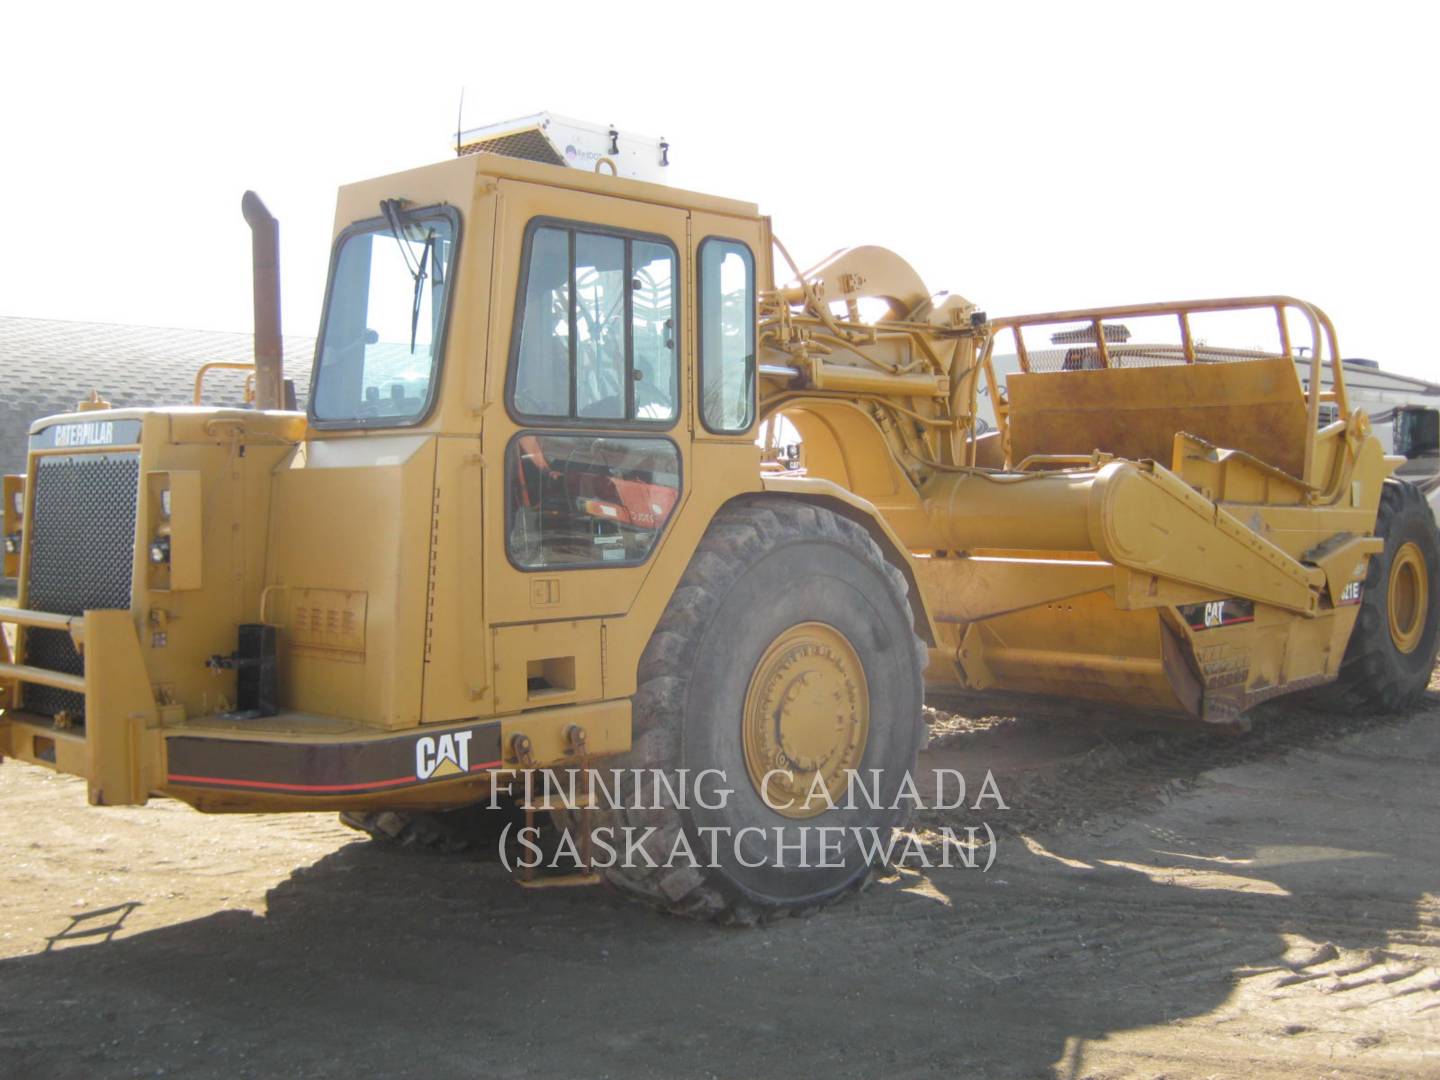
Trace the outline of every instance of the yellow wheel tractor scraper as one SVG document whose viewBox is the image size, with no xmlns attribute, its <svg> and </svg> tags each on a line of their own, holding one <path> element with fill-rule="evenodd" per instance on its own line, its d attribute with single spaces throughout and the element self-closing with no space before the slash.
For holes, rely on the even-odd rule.
<svg viewBox="0 0 1440 1080">
<path fill-rule="evenodd" d="M 5 574 L 19 578 L 19 604 L 0 613 L 17 632 L 0 640 L 0 754 L 86 779 L 93 804 L 134 805 L 163 794 L 207 812 L 328 810 L 390 841 L 462 846 L 495 832 L 494 796 L 524 780 L 593 766 L 577 802 L 524 795 L 510 814 L 576 826 L 588 870 L 669 911 L 727 919 L 821 904 L 861 884 L 876 856 L 858 837 L 900 825 L 907 803 L 895 797 L 918 758 L 925 687 L 1077 697 L 1136 713 L 1235 727 L 1256 703 L 1304 688 L 1343 707 L 1400 710 L 1423 693 L 1436 659 L 1440 552 L 1433 515 L 1348 399 L 1334 327 L 1316 306 L 1283 295 L 988 317 L 958 295 L 933 294 L 903 260 L 879 247 L 846 248 L 807 271 L 792 263 L 755 205 L 662 185 L 669 145 L 545 116 L 463 137 L 456 159 L 340 189 L 326 303 L 304 413 L 289 407 L 281 366 L 274 219 L 247 194 L 256 250 L 254 407 L 112 408 L 99 401 L 32 424 L 26 476 L 4 478 Z M 599 859 L 591 840 L 641 830 L 629 858 Z M 688 799 L 651 798 L 654 778 L 703 780 Z M 679 844 L 699 855 L 678 865 L 664 858 Z M 844 798 L 857 775 L 869 798 Z"/>
</svg>

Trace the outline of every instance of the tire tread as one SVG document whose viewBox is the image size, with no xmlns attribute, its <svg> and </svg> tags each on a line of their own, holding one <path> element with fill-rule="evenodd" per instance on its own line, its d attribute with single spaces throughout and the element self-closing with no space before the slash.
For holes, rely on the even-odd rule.
<svg viewBox="0 0 1440 1080">
<path fill-rule="evenodd" d="M 1374 534 L 1387 542 L 1381 556 L 1370 559 L 1360 609 L 1330 700 L 1338 708 L 1394 711 L 1412 706 L 1424 694 L 1440 643 L 1440 634 L 1436 634 L 1437 601 L 1440 585 L 1436 571 L 1440 556 L 1440 534 L 1424 494 L 1413 483 L 1391 478 L 1384 483 Z M 1429 655 L 1423 671 L 1407 671 L 1390 638 L 1386 605 L 1388 600 L 1386 576 L 1402 536 L 1418 537 L 1429 566 L 1431 592 L 1428 615 L 1430 627 L 1417 648 Z"/>
<path fill-rule="evenodd" d="M 701 638 L 726 596 L 751 564 L 787 543 L 825 539 L 842 546 L 879 572 L 903 612 L 911 611 L 905 575 L 887 559 L 865 528 L 824 508 L 784 497 L 761 496 L 738 499 L 720 510 L 701 541 L 638 664 L 639 685 L 634 699 L 632 750 L 623 767 L 647 775 L 672 764 L 679 747 L 676 738 L 655 738 L 669 723 L 678 720 Z M 790 905 L 763 908 L 731 891 L 702 871 L 662 865 L 683 825 L 677 810 L 664 811 L 665 819 L 652 850 L 660 867 L 615 865 L 604 870 L 605 879 L 616 888 L 661 911 L 685 917 L 746 926 L 794 914 L 806 915 L 866 886 L 874 867 L 831 895 Z M 646 827 L 631 810 L 595 810 L 595 825 Z M 913 678 L 920 687 L 927 649 L 912 628 Z M 566 813 L 565 825 L 578 827 L 578 814 Z"/>
</svg>

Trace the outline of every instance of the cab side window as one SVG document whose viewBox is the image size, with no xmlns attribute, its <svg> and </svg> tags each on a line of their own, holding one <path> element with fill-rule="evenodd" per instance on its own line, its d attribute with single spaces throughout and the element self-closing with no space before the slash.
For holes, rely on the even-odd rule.
<svg viewBox="0 0 1440 1080">
<path fill-rule="evenodd" d="M 525 431 L 513 438 L 506 453 L 507 545 L 512 562 L 522 570 L 573 568 L 606 565 L 633 565 L 644 561 L 654 548 L 679 499 L 681 463 L 678 447 L 665 436 L 639 437 L 573 430 L 561 433 Z"/>
<path fill-rule="evenodd" d="M 528 419 L 586 422 L 604 425 L 638 423 L 668 426 L 678 414 L 678 367 L 675 301 L 677 253 L 667 241 L 546 223 L 530 228 L 512 359 L 511 405 L 517 415 Z"/>
<path fill-rule="evenodd" d="M 715 433 L 744 433 L 750 428 L 754 420 L 756 331 L 754 258 L 748 247 L 740 242 L 711 237 L 701 243 L 698 262 L 700 403 L 703 426 Z"/>
</svg>

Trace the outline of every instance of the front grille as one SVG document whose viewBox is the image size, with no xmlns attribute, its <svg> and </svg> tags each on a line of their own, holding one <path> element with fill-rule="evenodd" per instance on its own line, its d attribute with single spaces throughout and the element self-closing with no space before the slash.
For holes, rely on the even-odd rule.
<svg viewBox="0 0 1440 1080">
<path fill-rule="evenodd" d="M 139 476 L 138 453 L 95 453 L 37 458 L 31 511 L 26 605 L 29 609 L 71 615 L 80 615 L 87 609 L 126 609 L 130 608 Z M 25 633 L 25 657 L 29 665 L 74 674 L 83 673 L 83 662 L 66 632 L 31 629 Z M 28 683 L 23 689 L 23 707 L 28 711 L 53 716 L 63 710 L 78 720 L 84 713 L 83 695 Z"/>
</svg>

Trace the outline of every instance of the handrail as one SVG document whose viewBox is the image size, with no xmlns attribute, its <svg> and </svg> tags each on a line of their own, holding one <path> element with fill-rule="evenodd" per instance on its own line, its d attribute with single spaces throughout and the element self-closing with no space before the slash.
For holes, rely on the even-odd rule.
<svg viewBox="0 0 1440 1080">
<path fill-rule="evenodd" d="M 1173 315 L 1178 319 L 1184 363 L 1197 363 L 1197 353 L 1188 316 L 1204 312 L 1274 309 L 1283 357 L 1296 360 L 1285 313 L 1287 309 L 1299 312 L 1308 323 L 1311 333 L 1309 384 L 1306 391 L 1308 435 L 1304 453 L 1304 480 L 1310 484 L 1321 401 L 1336 403 L 1340 420 L 1348 420 L 1351 412 L 1344 378 L 1343 363 L 1333 323 L 1320 308 L 1286 294 L 1137 304 L 1001 317 L 989 320 L 991 334 L 983 357 L 988 363 L 997 333 L 1011 330 L 1022 371 L 1031 372 L 1029 350 L 1020 331 L 1022 327 L 1089 321 L 1094 335 L 1097 355 L 1103 367 L 1110 367 L 1111 354 L 1104 332 L 1105 320 Z M 1322 391 L 1321 359 L 1327 351 L 1332 381 L 1331 390 Z"/>
<path fill-rule="evenodd" d="M 85 617 L 10 607 L 0 607 L 0 624 L 8 623 L 29 628 L 67 632 L 78 649 L 83 649 L 85 637 Z M 21 664 L 0 662 L 0 677 L 84 694 L 85 690 L 84 676 Z"/>
<path fill-rule="evenodd" d="M 22 682 L 41 685 L 80 694 L 85 694 L 85 677 L 32 666 L 0 662 L 0 677 Z"/>
<path fill-rule="evenodd" d="M 73 628 L 84 626 L 84 615 L 69 615 L 22 608 L 0 607 L 0 623 L 9 623 L 34 628 L 70 632 Z"/>
<path fill-rule="evenodd" d="M 246 402 L 251 403 L 254 399 L 254 382 L 257 365 L 252 362 L 210 361 L 201 365 L 195 376 L 193 400 L 193 405 L 201 405 L 203 401 L 203 385 L 206 374 L 212 370 L 240 370 L 252 372 L 247 379 L 244 393 Z"/>
<path fill-rule="evenodd" d="M 81 615 L 68 615 L 21 608 L 0 607 L 0 624 L 10 624 L 31 628 L 58 631 L 68 633 L 77 646 L 84 643 L 85 617 Z"/>
</svg>

